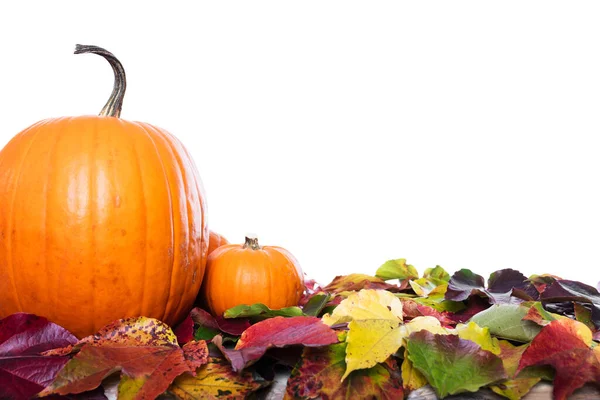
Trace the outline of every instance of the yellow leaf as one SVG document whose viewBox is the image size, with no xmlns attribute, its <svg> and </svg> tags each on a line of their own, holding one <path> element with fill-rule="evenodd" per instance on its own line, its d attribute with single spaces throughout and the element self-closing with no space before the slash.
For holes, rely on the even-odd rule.
<svg viewBox="0 0 600 400">
<path fill-rule="evenodd" d="M 471 321 L 469 324 L 458 324 L 455 331 L 461 339 L 469 340 L 479 345 L 484 350 L 489 351 L 497 356 L 502 352 L 497 338 L 492 337 L 487 327 L 484 328 Z"/>
<path fill-rule="evenodd" d="M 353 370 L 371 368 L 380 362 L 384 362 L 391 355 L 396 352 L 402 343 L 403 337 L 403 333 L 399 328 L 399 321 L 374 319 L 368 320 L 354 320 L 350 322 L 348 326 L 349 330 L 347 338 L 346 357 L 346 371 L 342 378 L 343 381 Z"/>
<path fill-rule="evenodd" d="M 401 346 L 404 333 L 400 328 L 403 315 L 401 301 L 391 293 L 384 290 L 364 289 L 358 292 L 352 293 L 335 308 L 331 315 L 327 314 L 323 316 L 322 321 L 329 326 L 349 321 L 348 328 L 346 354 L 346 370 L 342 380 L 346 378 L 350 372 L 375 366 L 378 362 L 383 362 Z"/>
<path fill-rule="evenodd" d="M 427 380 L 413 365 L 409 358 L 406 349 L 404 355 L 404 360 L 401 367 L 402 379 L 403 387 L 409 391 L 413 391 L 422 387 L 428 384 Z"/>
<path fill-rule="evenodd" d="M 426 330 L 434 334 L 449 334 L 450 332 L 446 329 L 442 327 L 439 320 L 434 317 L 430 316 L 420 316 L 414 318 L 403 326 L 402 329 L 405 333 L 405 336 L 408 336 L 414 332 L 417 332 L 422 330 Z"/>
<path fill-rule="evenodd" d="M 332 314 L 326 314 L 322 317 L 322 321 L 329 326 L 340 323 L 349 322 L 353 320 L 387 319 L 395 321 L 402 321 L 403 316 L 402 309 L 402 304 L 400 300 L 390 292 L 383 290 L 364 289 L 360 291 L 352 293 L 335 308 Z"/>
</svg>

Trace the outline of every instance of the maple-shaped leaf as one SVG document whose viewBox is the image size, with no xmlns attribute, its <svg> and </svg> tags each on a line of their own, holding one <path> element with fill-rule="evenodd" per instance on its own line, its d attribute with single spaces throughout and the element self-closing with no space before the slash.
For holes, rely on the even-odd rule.
<svg viewBox="0 0 600 400">
<path fill-rule="evenodd" d="M 261 358 L 268 349 L 274 347 L 282 347 L 294 345 L 302 345 L 308 347 L 323 346 L 339 342 L 336 332 L 322 322 L 319 318 L 306 316 L 286 318 L 282 317 L 276 317 L 259 322 L 253 325 L 242 334 L 234 349 L 228 349 L 223 346 L 221 336 L 213 337 L 213 342 L 230 361 L 234 371 L 239 371 Z"/>
<path fill-rule="evenodd" d="M 331 315 L 324 315 L 323 320 L 326 324 L 331 325 L 348 322 L 347 348 L 346 361 L 347 369 L 342 378 L 346 378 L 353 370 L 369 368 L 387 359 L 391 354 L 395 353 L 402 344 L 404 332 L 399 328 L 403 321 L 402 304 L 392 293 L 382 290 L 369 290 L 365 289 L 351 294 L 335 309 Z"/>
<path fill-rule="evenodd" d="M 587 303 L 591 308 L 591 314 L 592 320 L 596 327 L 600 327 L 600 294 L 596 288 L 576 281 L 566 280 L 556 280 L 553 284 L 546 288 L 540 297 L 545 306 L 548 303 L 565 302 L 563 301 Z"/>
<path fill-rule="evenodd" d="M 396 259 L 394 260 L 388 260 L 378 268 L 376 272 L 376 276 L 384 280 L 399 279 L 400 281 L 407 280 L 415 279 L 419 278 L 418 272 L 414 266 L 407 264 L 405 259 Z"/>
<path fill-rule="evenodd" d="M 116 372 L 121 371 L 121 378 L 118 390 L 119 399 L 131 399 L 154 398 L 165 391 L 176 377 L 184 372 L 190 371 L 190 366 L 177 342 L 176 336 L 167 325 L 155 319 L 143 317 L 119 320 L 106 326 L 96 334 L 83 339 L 75 346 L 80 350 L 64 367 L 49 386 L 41 392 L 40 396 L 59 394 L 79 393 L 99 387 L 103 379 Z"/>
<path fill-rule="evenodd" d="M 302 309 L 296 306 L 287 307 L 279 309 L 271 309 L 267 306 L 261 303 L 257 303 L 252 305 L 239 305 L 226 310 L 223 316 L 227 319 L 255 317 L 266 318 L 270 318 L 279 316 L 284 317 L 302 316 L 303 314 Z"/>
<path fill-rule="evenodd" d="M 197 340 L 210 340 L 215 336 L 221 333 L 226 333 L 233 336 L 240 336 L 250 325 L 249 321 L 245 318 L 227 319 L 221 316 L 215 318 L 211 314 L 200 308 L 195 308 L 190 312 L 190 316 L 197 327 L 194 334 L 194 338 Z"/>
<path fill-rule="evenodd" d="M 285 399 L 320 399 L 335 400 L 358 399 L 375 399 L 394 400 L 404 398 L 404 393 L 399 368 L 395 360 L 391 358 L 368 369 L 353 371 L 342 383 L 342 377 L 347 369 L 345 361 L 347 343 L 340 343 L 318 348 L 304 348 L 301 359 L 294 369 L 288 381 Z"/>
<path fill-rule="evenodd" d="M 168 392 L 173 395 L 182 400 L 187 400 L 206 399 L 210 400 L 223 399 L 243 399 L 252 393 L 270 384 L 259 376 L 248 371 L 238 372 L 234 372 L 228 362 L 224 359 L 211 357 L 206 364 L 201 367 L 193 374 L 183 374 L 177 377 L 169 388 Z"/>
<path fill-rule="evenodd" d="M 481 349 L 479 345 L 468 340 L 462 339 L 455 335 L 440 335 L 423 330 L 411 334 L 407 340 L 408 357 L 416 368 L 426 377 L 428 382 L 435 390 L 439 397 L 468 391 L 475 392 L 481 387 L 505 378 L 505 372 L 500 358 L 490 352 Z"/>
<path fill-rule="evenodd" d="M 527 344 L 516 346 L 505 340 L 501 340 L 499 343 L 501 359 L 506 372 L 509 379 L 490 386 L 490 389 L 496 393 L 505 397 L 511 400 L 519 400 L 529 392 L 541 379 L 552 380 L 552 371 L 545 367 L 530 367 L 517 374 L 517 371 L 522 354 L 528 346 Z"/>
<path fill-rule="evenodd" d="M 527 348 L 521 358 L 517 372 L 529 366 L 540 365 L 550 365 L 556 370 L 553 393 L 556 400 L 564 400 L 576 390 L 588 383 L 600 384 L 600 346 L 592 344 L 592 333 L 583 323 L 566 318 L 553 321 L 544 327 Z"/>
<path fill-rule="evenodd" d="M 351 274 L 342 276 L 336 276 L 333 281 L 323 288 L 324 291 L 328 293 L 333 293 L 340 294 L 338 293 L 357 291 L 364 289 L 378 289 L 394 291 L 398 291 L 402 288 L 398 286 L 389 284 L 380 278 L 364 274 L 353 273 L 355 274 Z"/>
<path fill-rule="evenodd" d="M 477 295 L 487 297 L 492 304 L 515 302 L 521 302 L 522 293 L 530 294 L 537 297 L 537 293 L 526 277 L 518 271 L 511 269 L 505 269 L 497 271 L 491 274 L 488 280 L 488 286 L 486 289 L 483 277 L 474 273 L 468 269 L 462 269 L 453 274 L 449 282 L 445 296 L 445 300 L 462 301 L 473 295 Z M 520 290 L 521 296 L 517 297 L 512 296 L 514 290 Z"/>
<path fill-rule="evenodd" d="M 488 327 L 491 334 L 500 338 L 508 339 L 520 342 L 529 342 L 540 332 L 541 327 L 533 321 L 525 320 L 530 308 L 524 305 L 512 304 L 496 304 L 477 314 L 471 318 L 471 321 L 482 327 Z"/>
<path fill-rule="evenodd" d="M 0 320 L 0 398 L 15 399 L 29 399 L 49 384 L 68 361 L 68 357 L 48 356 L 41 356 L 42 352 L 71 345 L 77 342 L 77 338 L 65 329 L 43 318 L 31 314 L 17 313 Z"/>
</svg>

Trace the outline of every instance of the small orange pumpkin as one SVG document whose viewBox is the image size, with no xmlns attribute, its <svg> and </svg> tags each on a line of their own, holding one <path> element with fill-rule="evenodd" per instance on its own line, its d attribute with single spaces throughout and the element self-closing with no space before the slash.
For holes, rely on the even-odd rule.
<svg viewBox="0 0 600 400">
<path fill-rule="evenodd" d="M 292 254 L 283 248 L 275 246 L 260 246 L 256 237 L 248 235 L 243 245 L 233 244 L 222 246 L 209 255 L 201 292 L 203 301 L 213 315 L 220 316 L 228 309 L 241 304 L 251 305 L 257 303 L 262 303 L 273 309 L 297 305 L 303 292 L 304 286 L 304 280 L 302 271 L 297 261 Z"/>
<path fill-rule="evenodd" d="M 208 253 L 209 255 L 216 249 L 224 245 L 229 244 L 229 241 L 223 236 L 211 230 L 209 232 L 209 242 Z"/>
<path fill-rule="evenodd" d="M 119 118 L 126 86 L 125 73 L 121 63 L 109 52 L 99 47 L 78 45 L 75 53 L 93 53 L 104 57 L 114 70 L 115 82 L 112 94 L 99 116 L 84 116 L 50 119 L 38 122 L 15 136 L 0 152 L 0 319 L 16 312 L 35 313 L 65 327 L 80 338 L 93 333 L 106 324 L 123 317 L 147 316 L 160 319 L 172 326 L 185 318 L 197 296 L 204 272 L 208 247 L 208 231 L 205 220 L 206 209 L 201 181 L 192 159 L 180 141 L 166 131 L 146 123 L 125 121 Z"/>
</svg>

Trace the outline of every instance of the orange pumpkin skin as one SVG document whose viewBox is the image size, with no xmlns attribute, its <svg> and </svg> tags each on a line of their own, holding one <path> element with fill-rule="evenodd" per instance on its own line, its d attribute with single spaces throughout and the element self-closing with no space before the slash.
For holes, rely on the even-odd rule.
<svg viewBox="0 0 600 400">
<path fill-rule="evenodd" d="M 15 136 L 0 153 L 0 319 L 16 312 L 27 312 L 43 316 L 63 326 L 79 337 L 90 335 L 112 320 L 132 316 L 154 317 L 172 325 L 182 320 L 190 309 L 202 282 L 208 250 L 208 231 L 205 221 L 206 210 L 202 185 L 193 162 L 183 145 L 168 132 L 145 123 L 131 122 L 108 116 L 82 116 L 41 121 Z"/>
<path fill-rule="evenodd" d="M 251 305 L 257 303 L 262 303 L 273 309 L 297 305 L 304 290 L 303 273 L 297 261 L 291 253 L 281 247 L 273 246 L 264 246 L 256 249 L 249 246 L 247 241 L 244 245 L 232 244 L 221 246 L 209 255 L 201 292 L 203 301 L 213 315 L 220 316 L 228 309 L 241 304 Z"/>
<path fill-rule="evenodd" d="M 229 241 L 223 236 L 211 230 L 209 232 L 209 243 L 208 252 L 209 256 L 215 249 L 224 245 L 229 244 Z"/>
</svg>

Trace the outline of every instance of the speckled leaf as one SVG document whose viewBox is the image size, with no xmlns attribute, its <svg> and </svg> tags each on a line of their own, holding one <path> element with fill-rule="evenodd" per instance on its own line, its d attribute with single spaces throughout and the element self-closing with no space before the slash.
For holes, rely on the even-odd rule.
<svg viewBox="0 0 600 400">
<path fill-rule="evenodd" d="M 58 373 L 68 361 L 68 357 L 50 356 L 42 356 L 41 353 L 55 348 L 62 348 L 77 343 L 77 338 L 63 328 L 43 318 L 31 314 L 17 313 L 0 320 L 0 398 L 4 398 L 16 400 L 25 400 L 30 398 L 54 380 Z"/>
<path fill-rule="evenodd" d="M 178 346 L 176 336 L 167 325 L 155 319 L 142 317 L 121 320 L 111 324 L 101 330 L 98 334 L 82 339 L 77 346 L 81 349 L 62 369 L 52 384 L 42 391 L 41 395 L 79 393 L 99 387 L 103 379 L 116 372 L 121 371 L 121 380 L 119 386 L 119 399 L 131 399 L 154 398 L 165 391 L 176 377 L 190 369 L 184 358 L 183 350 Z"/>
<path fill-rule="evenodd" d="M 261 303 L 257 303 L 252 305 L 239 305 L 225 311 L 224 317 L 228 319 L 233 318 L 242 318 L 253 317 L 270 318 L 278 316 L 287 317 L 302 316 L 303 314 L 302 309 L 296 306 L 289 307 L 278 309 L 272 309 Z"/>
<path fill-rule="evenodd" d="M 422 331 L 411 334 L 407 340 L 408 357 L 416 368 L 426 377 L 429 383 L 440 397 L 468 391 L 475 392 L 481 387 L 505 378 L 505 372 L 500 358 L 490 352 L 483 350 L 476 344 L 470 341 L 462 339 L 455 335 L 438 335 L 422 330 Z"/>
<path fill-rule="evenodd" d="M 556 371 L 554 382 L 554 399 L 559 400 L 565 400 L 577 389 L 588 383 L 600 383 L 600 346 L 593 345 L 592 338 L 592 333 L 583 323 L 566 318 L 553 321 L 542 329 L 525 351 L 520 361 L 518 371 L 530 366 L 539 365 L 551 365 Z"/>
<path fill-rule="evenodd" d="M 529 342 L 540 332 L 541 327 L 534 322 L 522 319 L 528 314 L 529 307 L 515 304 L 496 304 L 472 317 L 471 321 L 482 327 L 489 328 L 490 333 L 500 338 L 508 339 L 520 342 Z"/>
<path fill-rule="evenodd" d="M 346 343 L 340 343 L 320 348 L 305 348 L 300 361 L 293 371 L 288 383 L 285 399 L 314 399 L 321 398 L 325 400 L 366 399 L 398 400 L 404 397 L 399 368 L 395 360 L 389 359 L 371 368 L 352 372 L 342 383 L 341 379 L 346 370 L 345 358 L 346 352 Z"/>
<path fill-rule="evenodd" d="M 342 276 L 336 276 L 333 281 L 323 288 L 324 291 L 330 293 L 339 293 L 357 291 L 364 289 L 377 289 L 397 291 L 401 289 L 397 286 L 389 284 L 380 278 L 364 274 L 359 274 L 356 273 Z"/>
<path fill-rule="evenodd" d="M 376 272 L 376 276 L 384 280 L 389 280 L 393 279 L 406 280 L 415 279 L 419 278 L 418 272 L 414 266 L 407 264 L 405 259 L 397 259 L 393 260 L 387 260 L 384 264 L 380 266 Z"/>
<path fill-rule="evenodd" d="M 309 347 L 323 346 L 339 342 L 335 331 L 323 323 L 319 318 L 305 316 L 303 317 L 276 317 L 259 322 L 253 325 L 242 334 L 234 349 L 226 349 L 222 344 L 220 336 L 215 337 L 213 341 L 230 361 L 234 370 L 239 371 L 258 360 L 270 347 L 283 347 L 293 345 L 301 345 Z"/>
<path fill-rule="evenodd" d="M 227 361 L 219 358 L 210 358 L 207 364 L 203 365 L 195 374 L 183 374 L 176 378 L 169 388 L 169 392 L 182 400 L 188 400 L 205 399 L 209 400 L 218 399 L 244 399 L 250 394 L 271 383 L 250 372 L 245 371 L 240 373 L 234 372 Z"/>
<path fill-rule="evenodd" d="M 184 345 L 182 349 L 184 354 L 184 358 L 188 366 L 188 370 L 192 372 L 196 371 L 196 369 L 207 363 L 209 355 L 208 347 L 206 341 L 201 340 L 199 341 L 190 341 Z"/>
</svg>

